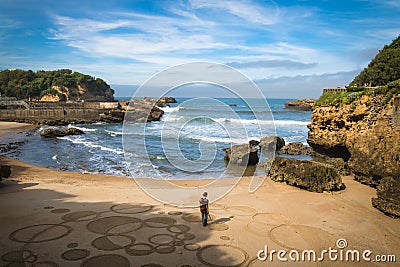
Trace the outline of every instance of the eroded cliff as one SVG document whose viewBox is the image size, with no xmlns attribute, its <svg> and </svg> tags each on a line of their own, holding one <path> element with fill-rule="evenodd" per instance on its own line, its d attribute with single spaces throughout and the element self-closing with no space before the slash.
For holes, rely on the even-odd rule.
<svg viewBox="0 0 400 267">
<path fill-rule="evenodd" d="M 340 157 L 347 161 L 351 171 L 353 172 L 356 180 L 374 187 L 379 186 L 381 181 L 385 178 L 389 177 L 397 181 L 400 179 L 400 109 L 396 104 L 395 98 L 388 105 L 383 105 L 383 95 L 365 95 L 350 104 L 341 104 L 321 106 L 314 108 L 312 115 L 312 120 L 309 126 L 308 141 L 309 145 L 317 152 L 334 157 Z M 384 200 L 385 194 L 379 194 L 377 199 L 373 201 L 374 206 L 386 213 L 395 216 L 399 216 L 400 212 L 400 188 L 394 188 L 395 193 L 391 192 L 390 196 L 397 195 L 397 199 L 392 197 Z M 388 202 L 391 203 L 390 209 L 386 208 Z M 383 205 L 379 206 L 380 198 Z M 381 192 L 386 187 L 380 187 Z"/>
</svg>

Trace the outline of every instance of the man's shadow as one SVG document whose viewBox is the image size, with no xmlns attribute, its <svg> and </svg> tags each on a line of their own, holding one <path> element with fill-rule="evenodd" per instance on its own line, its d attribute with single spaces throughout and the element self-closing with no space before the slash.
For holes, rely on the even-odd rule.
<svg viewBox="0 0 400 267">
<path fill-rule="evenodd" d="M 230 217 L 226 218 L 219 218 L 215 220 L 210 221 L 209 224 L 218 224 L 225 223 L 229 221 L 233 218 L 235 217 L 231 215 Z"/>
</svg>

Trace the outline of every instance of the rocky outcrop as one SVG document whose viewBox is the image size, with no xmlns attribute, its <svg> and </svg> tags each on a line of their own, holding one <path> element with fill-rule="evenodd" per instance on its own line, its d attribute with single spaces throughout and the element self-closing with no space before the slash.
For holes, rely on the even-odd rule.
<svg viewBox="0 0 400 267">
<path fill-rule="evenodd" d="M 293 143 L 289 143 L 281 148 L 279 151 L 279 153 L 283 154 L 294 155 L 310 155 L 313 151 L 311 147 L 307 146 L 306 146 L 301 142 L 291 142 Z"/>
<path fill-rule="evenodd" d="M 82 130 L 75 128 L 72 127 L 64 130 L 54 129 L 49 128 L 44 130 L 40 133 L 41 137 L 47 138 L 64 137 L 62 136 L 73 135 L 77 135 L 86 134 Z"/>
<path fill-rule="evenodd" d="M 243 166 L 250 166 L 255 165 L 259 162 L 258 149 L 253 147 L 249 144 L 244 144 L 240 145 L 235 145 L 229 148 L 225 148 L 224 150 L 226 154 L 225 155 L 224 159 L 228 164 L 228 162 L 236 165 Z"/>
<path fill-rule="evenodd" d="M 384 96 L 367 96 L 365 95 L 351 104 L 343 105 L 339 105 L 323 106 L 315 108 L 312 115 L 312 120 L 309 126 L 308 143 L 317 152 L 333 157 L 340 157 L 347 162 L 350 169 L 354 174 L 356 180 L 374 187 L 379 186 L 383 177 L 391 177 L 396 180 L 400 179 L 400 131 L 395 124 L 395 119 L 400 116 L 399 111 L 388 105 L 386 107 L 381 104 Z M 389 205 L 381 206 L 382 210 Z M 400 199 L 400 193 L 396 196 Z M 389 213 L 392 211 L 388 210 L 385 212 Z M 383 191 L 385 187 L 380 190 Z"/>
<path fill-rule="evenodd" d="M 346 162 L 341 158 L 334 158 L 324 155 L 314 152 L 311 153 L 312 159 L 314 161 L 319 162 L 330 165 L 331 166 L 341 175 L 344 176 L 350 175 L 350 171 L 347 162 Z"/>
<path fill-rule="evenodd" d="M 278 136 L 267 136 L 261 138 L 259 144 L 258 144 L 261 150 L 261 152 L 268 152 L 279 151 L 284 145 L 285 147 L 285 142 L 283 138 Z"/>
<path fill-rule="evenodd" d="M 163 107 L 168 106 L 168 103 L 177 103 L 176 99 L 172 97 L 161 97 L 161 98 L 157 100 L 156 105 L 159 107 Z"/>
<path fill-rule="evenodd" d="M 386 177 L 381 180 L 379 185 L 377 188 L 377 198 L 372 198 L 372 205 L 376 208 L 388 215 L 395 217 L 400 217 L 400 179 L 395 179 L 391 177 Z"/>
<path fill-rule="evenodd" d="M 315 104 L 315 100 L 313 99 L 297 99 L 299 100 L 289 101 L 285 103 L 285 108 L 295 110 L 305 111 L 309 111 L 313 110 Z"/>
<path fill-rule="evenodd" d="M 269 172 L 271 179 L 278 182 L 284 182 L 290 185 L 298 187 L 309 191 L 321 193 L 324 191 L 333 191 L 346 189 L 338 172 L 330 165 L 308 160 L 298 160 L 290 158 L 275 157 Z"/>
<path fill-rule="evenodd" d="M 153 107 L 152 107 L 151 111 L 148 116 L 147 119 L 148 122 L 153 121 L 159 121 L 162 116 L 164 113 L 165 112 L 161 109 L 155 106 Z"/>
<path fill-rule="evenodd" d="M 11 174 L 11 167 L 9 166 L 4 165 L 0 165 L 0 184 L 3 178 L 8 178 Z"/>
</svg>

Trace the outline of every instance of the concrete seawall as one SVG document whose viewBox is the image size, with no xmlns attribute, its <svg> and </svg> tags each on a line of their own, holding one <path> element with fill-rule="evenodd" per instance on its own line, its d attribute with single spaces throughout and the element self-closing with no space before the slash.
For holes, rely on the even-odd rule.
<svg viewBox="0 0 400 267">
<path fill-rule="evenodd" d="M 101 119 L 100 115 L 106 111 L 102 109 L 29 109 L 23 110 L 20 109 L 16 110 L 0 110 L 0 121 L 22 121 L 29 122 L 42 123 L 50 121 L 66 121 L 89 122 L 98 121 Z"/>
</svg>

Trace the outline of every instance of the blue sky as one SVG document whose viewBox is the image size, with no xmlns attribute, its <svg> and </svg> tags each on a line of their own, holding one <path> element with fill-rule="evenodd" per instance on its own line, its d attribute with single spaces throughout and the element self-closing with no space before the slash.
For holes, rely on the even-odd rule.
<svg viewBox="0 0 400 267">
<path fill-rule="evenodd" d="M 40 70 L 68 68 L 102 78 L 115 87 L 117 96 L 130 96 L 129 87 L 120 87 L 116 85 L 139 85 L 156 73 L 172 65 L 195 61 L 209 61 L 226 64 L 239 70 L 257 83 L 267 97 L 318 97 L 323 87 L 342 86 L 347 85 L 384 45 L 388 44 L 400 34 L 400 0 L 344 1 L 263 1 L 249 0 L 227 1 L 206 0 L 166 1 L 106 1 L 0 0 L 0 69 L 14 68 Z"/>
</svg>

